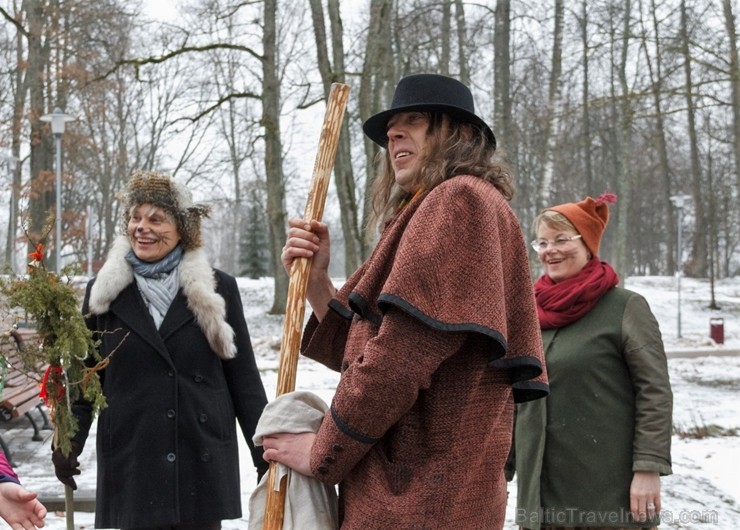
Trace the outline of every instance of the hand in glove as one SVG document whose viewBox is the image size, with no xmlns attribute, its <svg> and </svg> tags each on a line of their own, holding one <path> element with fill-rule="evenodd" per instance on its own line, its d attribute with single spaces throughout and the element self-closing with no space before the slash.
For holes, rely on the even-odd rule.
<svg viewBox="0 0 740 530">
<path fill-rule="evenodd" d="M 72 442 L 70 454 L 65 456 L 59 447 L 55 448 L 52 454 L 52 459 L 55 469 L 55 473 L 59 481 L 75 490 L 78 488 L 73 477 L 80 474 L 78 457 L 81 452 L 80 446 Z"/>
</svg>

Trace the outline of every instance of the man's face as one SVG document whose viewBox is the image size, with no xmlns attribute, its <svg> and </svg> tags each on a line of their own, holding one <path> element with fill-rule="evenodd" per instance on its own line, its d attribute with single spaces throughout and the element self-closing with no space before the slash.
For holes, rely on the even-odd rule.
<svg viewBox="0 0 740 530">
<path fill-rule="evenodd" d="M 396 183 L 405 191 L 411 193 L 418 191 L 419 184 L 417 180 L 421 163 L 427 155 L 426 151 L 429 141 L 427 136 L 430 123 L 428 115 L 421 112 L 403 112 L 394 115 L 389 121 L 387 127 L 388 144 L 387 149 L 391 160 L 391 164 L 394 171 Z"/>
</svg>

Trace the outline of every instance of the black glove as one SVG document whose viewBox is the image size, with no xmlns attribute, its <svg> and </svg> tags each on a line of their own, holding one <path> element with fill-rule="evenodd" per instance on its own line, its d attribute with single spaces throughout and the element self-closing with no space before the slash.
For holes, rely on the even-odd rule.
<svg viewBox="0 0 740 530">
<path fill-rule="evenodd" d="M 80 474 L 78 457 L 81 452 L 80 446 L 72 442 L 70 454 L 65 456 L 60 448 L 55 448 L 52 454 L 52 459 L 55 469 L 55 473 L 59 481 L 75 490 L 78 488 L 73 476 Z"/>
</svg>

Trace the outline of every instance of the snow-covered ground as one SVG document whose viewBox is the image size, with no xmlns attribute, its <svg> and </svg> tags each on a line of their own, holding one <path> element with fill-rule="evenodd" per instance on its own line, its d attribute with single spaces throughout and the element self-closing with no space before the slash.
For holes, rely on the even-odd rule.
<svg viewBox="0 0 740 530">
<path fill-rule="evenodd" d="M 719 281 L 715 287 L 715 301 L 720 310 L 707 309 L 711 299 L 708 281 L 681 278 L 681 338 L 678 337 L 678 295 L 676 277 L 636 277 L 627 279 L 626 287 L 639 292 L 647 298 L 660 324 L 668 352 L 683 352 L 681 357 L 669 356 L 669 366 L 674 395 L 673 475 L 663 478 L 663 528 L 690 529 L 740 529 L 740 482 L 738 478 L 740 455 L 740 355 L 731 353 L 740 351 L 740 277 Z M 239 279 L 247 320 L 268 396 L 272 399 L 276 390 L 278 345 L 282 332 L 282 318 L 266 314 L 272 303 L 272 281 L 268 279 L 255 280 Z M 17 470 L 26 487 L 45 496 L 64 496 L 51 467 L 48 437 L 45 442 L 23 442 L 34 445 L 33 456 L 20 464 Z M 338 379 L 337 375 L 310 360 L 300 359 L 296 388 L 316 392 L 329 403 Z M 247 503 L 257 478 L 245 449 L 241 463 L 244 518 L 223 523 L 224 530 L 246 529 L 247 525 Z M 92 492 L 95 487 L 95 460 L 90 443 L 82 457 L 82 474 L 78 480 L 81 492 Z M 725 344 L 717 345 L 710 338 L 710 318 L 723 318 Z M 93 513 L 76 512 L 75 518 L 76 528 L 93 529 Z M 49 513 L 46 527 L 53 530 L 66 529 L 64 514 Z M 516 528 L 513 522 L 516 481 L 510 487 L 507 530 Z M 684 357 L 689 352 L 708 354 L 695 357 Z"/>
</svg>

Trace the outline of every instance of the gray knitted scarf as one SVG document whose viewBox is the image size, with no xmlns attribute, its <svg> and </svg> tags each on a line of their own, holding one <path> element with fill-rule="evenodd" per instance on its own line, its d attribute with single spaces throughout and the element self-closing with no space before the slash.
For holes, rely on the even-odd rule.
<svg viewBox="0 0 740 530">
<path fill-rule="evenodd" d="M 132 249 L 125 257 L 126 261 L 132 266 L 138 288 L 154 320 L 155 326 L 159 328 L 171 304 L 179 289 L 179 267 L 183 254 L 183 249 L 179 245 L 165 257 L 154 263 L 144 262 L 137 258 Z"/>
</svg>

